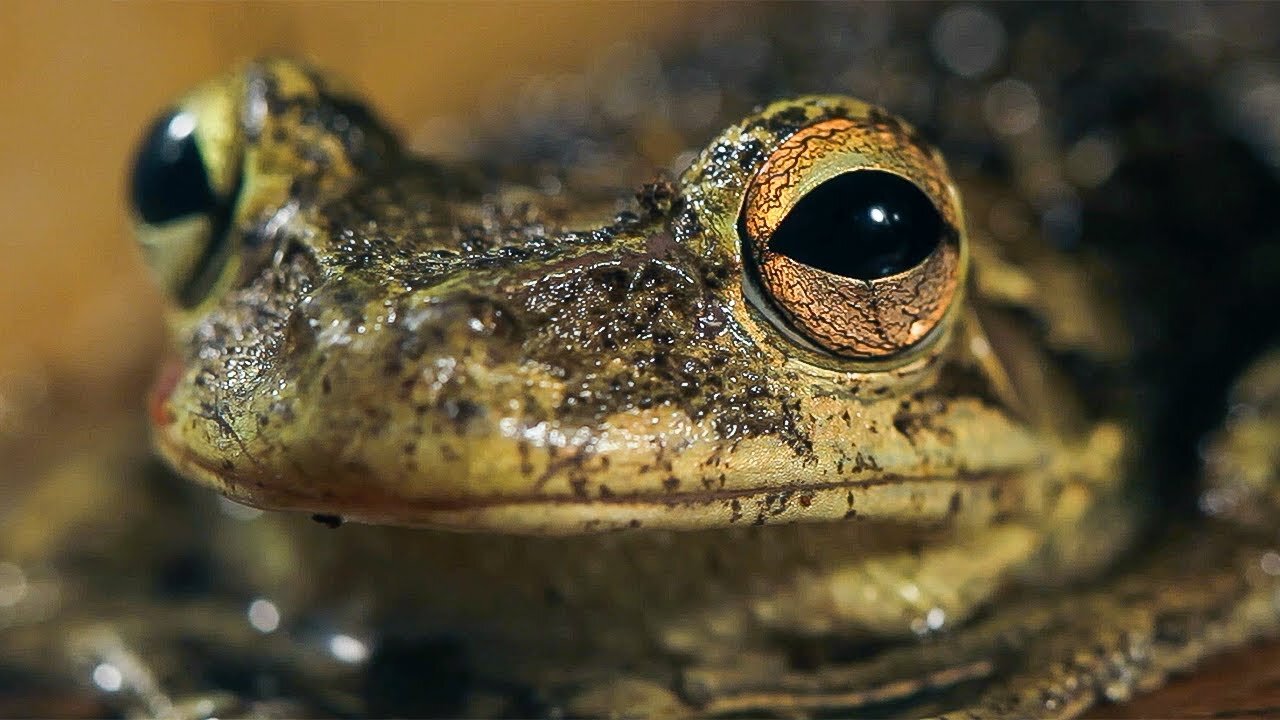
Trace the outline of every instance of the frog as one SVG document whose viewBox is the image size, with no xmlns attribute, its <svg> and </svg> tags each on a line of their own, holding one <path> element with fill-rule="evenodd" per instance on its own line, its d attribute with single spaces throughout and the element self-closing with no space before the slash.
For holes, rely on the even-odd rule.
<svg viewBox="0 0 1280 720">
<path fill-rule="evenodd" d="M 683 717 L 841 713 L 1076 716 L 1101 699 L 1122 700 L 1210 653 L 1277 630 L 1276 576 L 1258 568 L 1265 542 L 1231 521 L 1171 534 L 1153 557 L 1131 554 L 1149 515 L 1123 402 L 1126 332 L 1082 268 L 1054 248 L 996 234 L 973 220 L 998 189 L 950 174 L 945 157 L 915 128 L 889 111 L 843 95 L 810 95 L 775 100 L 721 129 L 676 177 L 658 176 L 623 206 L 603 187 L 554 192 L 511 176 L 413 155 L 353 89 L 302 61 L 258 59 L 190 94 L 147 131 L 133 173 L 132 204 L 138 242 L 168 299 L 173 349 L 147 402 L 155 449 L 175 471 L 243 505 L 306 514 L 337 528 L 302 556 L 322 578 L 314 592 L 373 598 L 371 612 L 399 633 L 455 638 L 477 676 L 534 693 L 546 714 Z M 523 706 L 471 697 L 465 714 L 510 714 Z"/>
</svg>

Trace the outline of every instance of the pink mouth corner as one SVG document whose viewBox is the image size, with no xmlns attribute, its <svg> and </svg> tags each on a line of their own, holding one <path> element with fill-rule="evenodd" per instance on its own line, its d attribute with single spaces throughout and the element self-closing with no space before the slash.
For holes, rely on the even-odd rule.
<svg viewBox="0 0 1280 720">
<path fill-rule="evenodd" d="M 168 402 L 183 373 L 183 365 L 177 358 L 168 358 L 164 362 L 150 391 L 147 404 L 148 415 L 153 426 L 162 427 L 172 423 L 176 419 L 169 407 Z"/>
</svg>

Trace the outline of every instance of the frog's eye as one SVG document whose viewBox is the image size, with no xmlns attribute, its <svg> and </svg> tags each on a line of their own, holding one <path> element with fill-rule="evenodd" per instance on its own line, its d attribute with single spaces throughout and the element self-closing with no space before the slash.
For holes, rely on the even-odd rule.
<svg viewBox="0 0 1280 720">
<path fill-rule="evenodd" d="M 903 123 L 832 119 L 806 127 L 782 143 L 761 167 L 748 188 L 739 224 L 746 248 L 753 302 L 776 323 L 819 349 L 844 357 L 875 359 L 896 355 L 922 342 L 941 323 L 955 297 L 963 273 L 961 221 L 957 198 L 938 153 L 920 143 Z"/>
<path fill-rule="evenodd" d="M 161 115 L 146 132 L 135 157 L 130 180 L 130 198 L 139 239 L 149 263 L 168 291 L 185 307 L 193 306 L 203 298 L 220 275 L 229 251 L 227 228 L 235 193 L 215 172 L 224 168 L 225 163 L 210 165 L 200 139 L 220 136 L 201 124 L 213 124 L 207 114 L 193 108 L 180 108 Z"/>
<path fill-rule="evenodd" d="M 193 113 L 177 110 L 163 115 L 157 119 L 145 135 L 135 161 L 131 184 L 132 200 L 136 210 L 143 221 L 153 224 L 159 224 L 206 213 L 215 207 L 213 195 L 194 135 L 196 119 Z"/>
</svg>

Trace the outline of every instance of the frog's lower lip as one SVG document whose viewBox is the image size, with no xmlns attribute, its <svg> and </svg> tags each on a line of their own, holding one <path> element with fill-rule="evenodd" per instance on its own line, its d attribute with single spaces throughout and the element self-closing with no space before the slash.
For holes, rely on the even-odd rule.
<svg viewBox="0 0 1280 720">
<path fill-rule="evenodd" d="M 640 528 L 684 530 L 717 527 L 875 519 L 916 523 L 944 522 L 965 516 L 964 522 L 985 521 L 1005 508 L 999 497 L 1007 489 L 1019 485 L 1017 474 L 1006 473 L 977 477 L 882 477 L 874 479 L 783 488 L 742 489 L 731 491 L 704 490 L 672 494 L 641 494 L 589 499 L 566 496 L 487 498 L 407 502 L 397 498 L 386 504 L 371 502 L 348 508 L 345 516 L 360 522 L 406 524 L 447 529 L 560 535 Z M 1022 493 L 1010 492 L 1010 499 Z"/>
<path fill-rule="evenodd" d="M 214 468 L 166 440 L 161 430 L 157 442 L 162 455 L 181 472 L 239 502 L 269 510 L 299 511 L 371 524 L 517 534 L 566 535 L 638 528 L 686 530 L 710 527 L 841 521 L 865 519 L 920 523 L 986 524 L 993 517 L 1024 512 L 1029 502 L 1027 472 L 1006 470 L 975 474 L 907 477 L 889 474 L 855 480 L 780 487 L 725 490 L 707 489 L 667 493 L 641 493 L 589 498 L 560 494 L 474 497 L 405 497 L 376 486 L 363 486 L 348 494 L 337 494 L 330 485 L 311 495 L 294 484 L 229 476 L 224 468 Z"/>
</svg>

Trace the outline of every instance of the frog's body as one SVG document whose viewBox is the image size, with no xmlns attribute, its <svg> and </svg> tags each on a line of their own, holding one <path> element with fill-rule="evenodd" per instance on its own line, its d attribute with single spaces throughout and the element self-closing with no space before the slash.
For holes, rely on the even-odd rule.
<svg viewBox="0 0 1280 720">
<path fill-rule="evenodd" d="M 561 213 L 528 189 L 498 184 L 474 189 L 448 172 L 403 157 L 376 125 L 322 123 L 345 108 L 310 70 L 268 61 L 196 95 L 195 108 L 263 104 L 268 113 L 233 128 L 244 154 L 240 194 L 231 223 L 233 254 L 211 297 L 180 313 L 182 368 L 155 402 L 156 434 L 165 455 L 180 469 L 244 501 L 360 520 L 490 532 L 484 537 L 422 536 L 412 574 L 425 581 L 413 605 L 432 630 L 502 638 L 508 651 L 480 652 L 483 657 L 583 655 L 629 667 L 662 655 L 727 657 L 766 646 L 766 635 L 902 638 L 963 621 L 1018 576 L 1056 583 L 1105 564 L 1133 531 L 1137 507 L 1118 501 L 1125 436 L 1110 417 L 1090 417 L 1032 328 L 1008 310 L 1032 309 L 1042 288 L 1014 265 L 955 302 L 935 332 L 903 358 L 850 360 L 790 342 L 748 302 L 737 220 L 747 189 L 770 153 L 803 128 L 846 117 L 881 134 L 860 150 L 872 165 L 920 142 L 903 123 L 856 101 L 823 97 L 778 103 L 722 133 L 677 184 L 651 187 L 643 215 L 603 224 Z M 948 178 L 937 174 L 930 194 L 950 213 L 958 212 Z M 509 534 L 570 535 L 563 539 L 509 538 Z"/>
<path fill-rule="evenodd" d="M 178 114 L 189 113 L 219 218 L 142 219 L 152 260 L 183 306 L 174 313 L 179 357 L 157 389 L 151 412 L 160 452 L 180 471 L 246 503 L 359 521 L 433 528 L 411 531 L 341 530 L 312 561 L 341 582 L 312 591 L 372 597 L 383 620 L 417 635 L 461 637 L 473 668 L 575 699 L 577 710 L 722 711 L 850 708 L 1003 673 L 991 654 L 1056 626 L 1072 649 L 1091 633 L 1154 631 L 1161 605 L 1105 595 L 1090 623 L 1048 603 L 968 625 L 975 613 L 1022 585 L 1059 585 L 1098 573 L 1129 545 L 1144 513 L 1124 466 L 1132 443 L 1119 408 L 1080 399 L 1109 393 L 1076 385 L 1083 362 L 1094 384 L 1120 366 L 1126 342 L 1064 258 L 1018 237 L 997 240 L 980 225 L 966 230 L 957 191 L 939 156 L 906 124 L 871 106 L 841 97 L 806 97 L 776 103 L 722 131 L 677 180 L 646 186 L 636 212 L 601 217 L 599 197 L 581 202 L 407 157 L 377 120 L 307 67 L 266 60 L 200 91 Z M 814 284 L 803 290 L 822 307 L 815 317 L 770 295 L 771 249 L 753 249 L 753 196 L 794 142 L 815 128 L 853 138 L 831 154 L 811 158 L 820 175 L 804 192 L 835 177 L 875 168 L 906 178 L 933 204 L 948 232 L 926 261 L 867 280 L 822 279 L 843 293 L 872 292 L 874 333 L 840 345 L 825 316 L 857 311 Z M 861 658 L 860 647 L 953 631 L 930 657 L 909 642 L 839 676 L 785 672 L 788 656 Z M 1083 684 L 1041 697 L 1039 710 L 1072 712 L 1093 693 Z M 1236 584 L 1195 608 L 1250 593 Z M 900 341 L 890 305 L 909 314 Z"/>
</svg>

